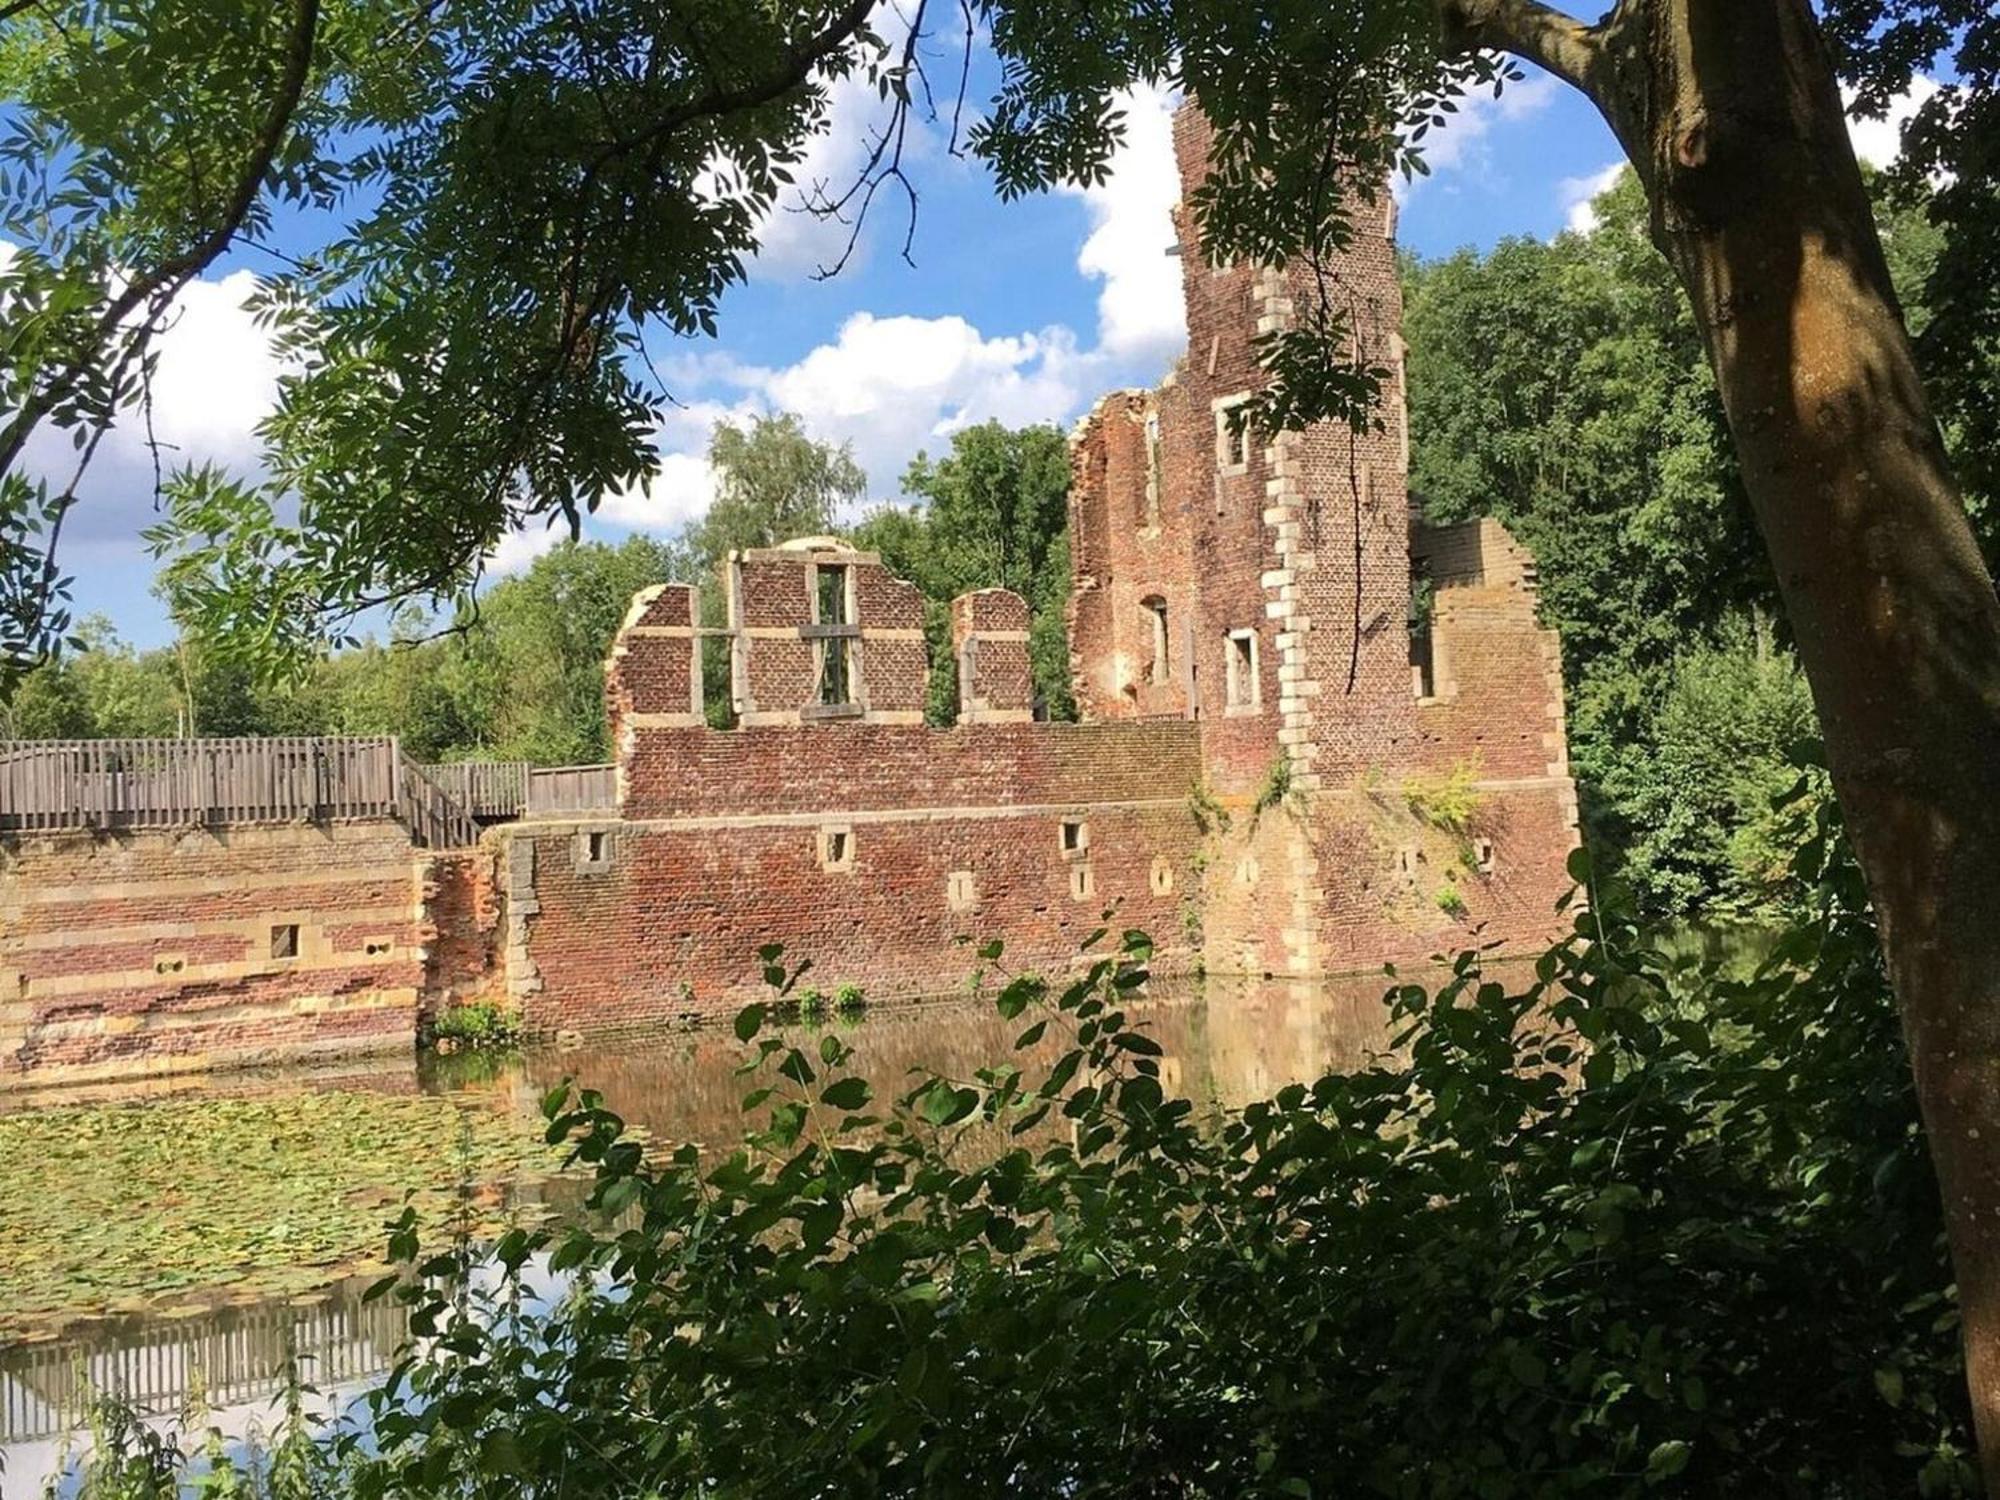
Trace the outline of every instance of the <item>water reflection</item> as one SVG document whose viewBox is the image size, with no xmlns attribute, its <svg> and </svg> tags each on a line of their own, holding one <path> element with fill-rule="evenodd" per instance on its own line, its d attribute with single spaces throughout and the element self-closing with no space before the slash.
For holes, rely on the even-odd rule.
<svg viewBox="0 0 2000 1500">
<path fill-rule="evenodd" d="M 80 1321 L 38 1340 L 0 1349 L 0 1500 L 36 1495 L 58 1455 L 61 1436 L 75 1426 L 89 1388 L 118 1392 L 155 1417 L 175 1416 L 194 1394 L 203 1392 L 219 1426 L 233 1431 L 266 1414 L 290 1349 L 305 1357 L 308 1380 L 351 1395 L 385 1373 L 403 1331 L 392 1304 L 360 1301 L 373 1275 L 341 1277 L 332 1269 L 325 1290 L 312 1296 L 210 1307 L 180 1299 L 138 1316 Z M 657 1142 L 723 1146 L 741 1135 L 741 1098 L 751 1084 L 736 1072 L 746 1053 L 726 1027 L 537 1048 L 511 1056 L 472 1055 L 327 1075 L 252 1075 L 172 1084 L 173 1094 L 372 1087 L 399 1093 L 417 1088 L 518 1118 L 524 1136 L 539 1131 L 541 1096 L 565 1077 L 601 1091 L 608 1105 Z M 1159 990 L 1130 1008 L 1162 1048 L 1161 1077 L 1169 1092 L 1205 1105 L 1239 1106 L 1331 1070 L 1361 1067 L 1386 1047 L 1388 1030 L 1380 977 L 1320 983 L 1232 980 Z M 855 1046 L 852 1065 L 883 1095 L 905 1091 L 933 1071 L 968 1079 L 981 1067 L 1020 1058 L 1012 1044 L 1028 1020 L 1005 1021 L 987 997 L 966 998 L 824 1022 Z M 1027 1058 L 1047 1063 L 1068 1045 L 1054 1026 Z M 33 1185 L 0 1183 L 0 1201 L 23 1202 Z M 550 1185 L 520 1182 L 513 1190 L 530 1198 Z"/>
</svg>

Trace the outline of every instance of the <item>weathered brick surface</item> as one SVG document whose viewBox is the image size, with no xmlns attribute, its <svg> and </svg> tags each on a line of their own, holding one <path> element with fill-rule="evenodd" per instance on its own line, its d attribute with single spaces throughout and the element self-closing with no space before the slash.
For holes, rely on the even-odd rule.
<svg viewBox="0 0 2000 1500">
<path fill-rule="evenodd" d="M 424 862 L 424 897 L 429 929 L 421 1003 L 427 1014 L 452 1003 L 491 997 L 498 992 L 502 972 L 503 910 L 498 867 L 500 844 L 497 836 L 489 835 L 478 849 L 437 853 Z"/>
<path fill-rule="evenodd" d="M 1030 615 L 1025 599 L 1010 590 L 991 588 L 963 594 L 951 603 L 952 646 L 958 666 L 960 723 L 1024 721 L 1032 717 L 1033 691 L 1029 641 Z"/>
<path fill-rule="evenodd" d="M 578 862 L 576 832 L 510 829 L 510 859 L 533 843 L 535 915 L 527 919 L 528 945 L 540 986 L 524 996 L 525 1016 L 535 1030 L 646 1024 L 674 1018 L 723 1016 L 765 993 L 756 950 L 780 942 L 792 959 L 816 960 L 803 984 L 827 991 L 852 982 L 878 1000 L 950 993 L 978 967 L 977 945 L 1001 938 L 1007 966 L 1058 971 L 1074 959 L 1084 938 L 1109 920 L 1160 934 L 1165 969 L 1186 964 L 1181 912 L 1193 887 L 1196 838 L 1183 800 L 1137 807 L 1091 806 L 1078 809 L 1088 826 L 1086 851 L 1066 856 L 1056 811 L 957 810 L 914 816 L 853 813 L 782 822 L 745 817 L 722 826 L 625 823 L 607 868 L 592 871 Z M 839 827 L 850 841 L 847 869 L 822 863 L 822 832 Z M 970 881 L 968 895 L 955 897 L 954 876 Z"/>
<path fill-rule="evenodd" d="M 15 835 L 0 839 L 0 1081 L 32 1075 L 76 1079 L 409 1046 L 428 933 L 420 905 L 421 885 L 406 831 L 398 824 L 381 822 L 134 833 Z M 297 927 L 297 956 L 274 955 L 273 927 Z"/>
<path fill-rule="evenodd" d="M 1198 225 L 1185 207 L 1176 216 L 1190 345 L 1160 389 L 1108 396 L 1077 430 L 1070 516 L 1076 577 L 1070 617 L 1076 692 L 1087 718 L 1191 717 L 1199 728 L 1205 782 L 1232 819 L 1212 837 L 1202 916 L 1209 968 L 1312 974 L 1451 950 L 1478 936 L 1520 949 L 1545 940 L 1575 834 L 1575 803 L 1564 754 L 1560 673 L 1554 637 L 1535 621 L 1532 562 L 1493 522 L 1411 536 L 1394 207 L 1384 191 L 1358 207 L 1353 245 L 1325 269 L 1325 286 L 1349 322 L 1358 359 L 1387 373 L 1378 425 L 1360 433 L 1334 422 L 1272 437 L 1236 437 L 1222 415 L 1265 384 L 1251 340 L 1290 323 L 1322 286 L 1313 268 L 1210 267 Z M 1409 611 L 1413 558 L 1436 583 L 1435 633 L 1444 688 L 1422 703 L 1413 679 Z M 1416 814 L 1426 785 L 1463 767 L 1478 783 L 1469 833 L 1445 837 Z M 1177 116 L 1174 141 L 1184 184 L 1200 181 L 1212 137 L 1205 119 L 1191 106 Z M 1158 670 L 1158 606 L 1166 607 L 1167 662 Z"/>
<path fill-rule="evenodd" d="M 1009 967 L 1061 968 L 1104 922 L 1150 930 L 1168 971 L 1201 955 L 1210 971 L 1319 977 L 1491 943 L 1523 951 L 1553 935 L 1577 819 L 1564 747 L 1558 644 L 1536 621 L 1533 560 L 1495 524 L 1411 528 L 1392 203 L 1379 194 L 1327 276 L 1364 360 L 1389 372 L 1379 426 L 1242 436 L 1227 415 L 1262 386 L 1252 340 L 1287 324 L 1321 285 L 1307 268 L 1209 267 L 1192 217 L 1178 215 L 1190 349 L 1159 390 L 1108 395 L 1078 428 L 1073 444 L 1071 660 L 1083 725 L 1033 724 L 1025 602 L 996 588 L 953 601 L 962 708 L 956 728 L 925 728 L 924 600 L 872 556 L 822 538 L 733 554 L 722 574 L 737 730 L 711 731 L 701 717 L 699 598 L 684 584 L 640 593 L 607 662 L 606 697 L 618 759 L 619 816 L 495 829 L 478 852 L 419 859 L 396 825 L 10 841 L 0 845 L 0 1078 L 30 1068 L 110 1071 L 409 1042 L 418 1002 L 505 992 L 543 1032 L 723 1015 L 763 990 L 756 949 L 773 941 L 818 964 L 807 986 L 854 984 L 884 1000 L 950 991 L 978 965 L 977 944 L 1001 939 Z M 1420 685 L 1409 623 L 1412 565 L 1434 585 L 1432 683 Z M 1204 171 L 1210 131 L 1191 107 L 1176 119 L 1175 148 L 1188 185 Z M 823 703 L 822 663 L 832 651 L 848 663 L 847 702 Z M 270 923 L 300 923 L 301 958 L 269 958 Z M 822 619 L 821 571 L 833 567 L 843 595 Z"/>
</svg>

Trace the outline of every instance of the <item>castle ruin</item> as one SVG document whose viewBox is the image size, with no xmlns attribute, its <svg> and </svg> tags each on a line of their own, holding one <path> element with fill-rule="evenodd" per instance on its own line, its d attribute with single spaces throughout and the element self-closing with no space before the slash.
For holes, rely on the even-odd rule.
<svg viewBox="0 0 2000 1500">
<path fill-rule="evenodd" d="M 1007 969 L 1062 971 L 1098 928 L 1147 930 L 1160 968 L 1294 977 L 1369 970 L 1477 946 L 1530 952 L 1557 934 L 1576 828 L 1556 638 L 1536 620 L 1533 561 L 1492 521 L 1426 529 L 1410 516 L 1393 204 L 1386 193 L 1331 272 L 1351 311 L 1358 354 L 1393 371 L 1374 431 L 1327 422 L 1265 441 L 1232 417 L 1263 383 L 1252 339 L 1288 325 L 1307 272 L 1208 264 L 1191 214 L 1178 216 L 1190 348 L 1160 388 L 1107 395 L 1073 438 L 1071 652 L 1080 724 L 1033 720 L 1025 601 L 995 588 L 953 601 L 958 722 L 927 728 L 923 598 L 873 556 L 826 537 L 732 555 L 722 580 L 725 624 L 705 627 L 696 587 L 668 583 L 637 596 L 606 664 L 615 758 L 598 805 L 499 822 L 468 849 L 424 850 L 374 802 L 297 827 L 53 828 L 0 813 L 0 850 L 0 1076 L 92 1077 L 410 1044 L 420 1011 L 474 995 L 509 995 L 535 1033 L 720 1017 L 763 993 L 761 947 L 815 961 L 812 983 L 890 1000 L 955 991 L 998 940 Z M 709 651 L 726 653 L 734 728 L 708 727 L 702 666 Z M 1187 107 L 1175 121 L 1184 184 L 1206 163 L 1207 123 Z"/>
</svg>

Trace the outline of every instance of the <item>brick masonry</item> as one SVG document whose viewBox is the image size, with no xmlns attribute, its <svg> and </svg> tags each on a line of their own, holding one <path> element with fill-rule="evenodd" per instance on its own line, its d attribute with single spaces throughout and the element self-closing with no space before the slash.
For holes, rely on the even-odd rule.
<svg viewBox="0 0 2000 1500">
<path fill-rule="evenodd" d="M 1269 438 L 1230 422 L 1230 413 L 1264 387 L 1252 339 L 1287 327 L 1320 285 L 1311 270 L 1209 265 L 1192 215 L 1177 218 L 1190 347 L 1158 390 L 1108 395 L 1079 426 L 1073 443 L 1071 652 L 1079 704 L 1095 720 L 1191 720 L 1199 727 L 1205 784 L 1215 804 L 1201 913 L 1207 967 L 1309 975 L 1415 959 L 1481 942 L 1531 949 L 1559 931 L 1566 857 L 1577 841 L 1575 792 L 1566 761 L 1558 642 L 1536 619 L 1532 560 L 1492 521 L 1436 531 L 1412 526 L 1393 202 L 1385 191 L 1360 206 L 1353 244 L 1325 270 L 1328 292 L 1348 320 L 1357 359 L 1386 373 L 1378 425 L 1363 433 L 1333 422 Z M 1211 133 L 1198 110 L 1183 107 L 1174 134 L 1185 187 L 1205 172 Z M 1430 579 L 1432 672 L 1424 678 L 1411 619 L 1413 569 Z M 1468 821 L 1440 814 L 1452 797 L 1470 808 Z"/>
<path fill-rule="evenodd" d="M 73 1081 L 134 1074 L 191 1071 L 229 1063 L 285 1061 L 411 1046 L 430 933 L 424 903 L 429 861 L 418 857 L 400 823 L 378 821 L 299 826 L 18 835 L 0 837 L 0 1079 L 31 1073 Z"/>
<path fill-rule="evenodd" d="M 853 983 L 878 1000 L 950 992 L 987 964 L 979 946 L 999 939 L 1005 968 L 1063 969 L 1098 927 L 1148 929 L 1166 969 L 1317 978 L 1484 945 L 1524 951 L 1552 937 L 1576 830 L 1556 638 L 1536 621 L 1533 561 L 1496 525 L 1412 527 L 1392 202 L 1383 193 L 1328 276 L 1363 359 L 1389 373 L 1380 424 L 1362 433 L 1331 423 L 1266 439 L 1231 420 L 1262 383 L 1252 339 L 1285 326 L 1318 285 L 1306 271 L 1208 265 L 1191 217 L 1178 221 L 1190 349 L 1159 389 L 1106 396 L 1073 438 L 1071 649 L 1081 725 L 1033 723 L 1025 601 L 999 588 L 963 595 L 950 608 L 961 700 L 955 727 L 926 728 L 923 599 L 872 555 L 821 537 L 731 555 L 721 573 L 723 609 L 705 617 L 695 588 L 662 584 L 635 597 L 605 668 L 620 804 L 603 814 L 498 826 L 473 851 L 423 857 L 397 824 L 13 839 L 0 844 L 0 1076 L 180 1069 L 257 1058 L 410 1044 L 420 1008 L 504 995 L 539 1033 L 719 1017 L 764 991 L 758 948 L 773 943 L 816 965 L 801 984 L 829 992 Z M 721 639 L 735 729 L 707 728 L 702 656 Z M 1205 121 L 1184 108 L 1175 141 L 1185 184 L 1199 180 L 1210 144 Z M 297 923 L 298 955 L 274 957 L 272 927 Z M 1413 573 L 1427 580 L 1428 620 L 1412 624 Z"/>
</svg>

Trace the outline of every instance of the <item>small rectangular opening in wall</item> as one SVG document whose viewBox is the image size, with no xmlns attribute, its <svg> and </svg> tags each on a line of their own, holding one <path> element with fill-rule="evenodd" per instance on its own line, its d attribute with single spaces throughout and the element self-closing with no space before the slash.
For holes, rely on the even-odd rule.
<svg viewBox="0 0 2000 1500">
<path fill-rule="evenodd" d="M 817 835 L 818 858 L 822 868 L 831 873 L 848 873 L 853 869 L 854 841 L 852 831 L 847 828 L 822 828 Z"/>
<path fill-rule="evenodd" d="M 1065 856 L 1077 856 L 1087 851 L 1089 846 L 1088 822 L 1080 819 L 1063 819 L 1060 824 L 1060 848 Z"/>
<path fill-rule="evenodd" d="M 1226 706 L 1232 709 L 1248 709 L 1257 707 L 1262 699 L 1258 668 L 1258 638 L 1255 630 L 1237 630 L 1229 633 L 1226 639 Z"/>
<path fill-rule="evenodd" d="M 1070 892 L 1072 899 L 1080 901 L 1089 899 L 1095 895 L 1094 873 L 1091 866 L 1085 862 L 1073 865 L 1070 871 Z"/>
<path fill-rule="evenodd" d="M 293 959 L 299 957 L 299 925 L 295 924 L 274 924 L 270 929 L 270 958 L 275 959 Z"/>
<path fill-rule="evenodd" d="M 1170 680 L 1171 673 L 1170 650 L 1170 630 L 1167 604 L 1163 597 L 1153 594 L 1142 601 L 1150 625 L 1152 653 L 1149 680 L 1155 686 L 1166 685 Z"/>
<path fill-rule="evenodd" d="M 612 832 L 602 829 L 580 830 L 575 841 L 575 861 L 577 872 L 587 874 L 601 874 L 611 868 L 614 847 Z"/>
<path fill-rule="evenodd" d="M 1481 838 L 1473 841 L 1473 848 L 1475 867 L 1480 873 L 1491 874 L 1495 867 L 1495 853 L 1492 840 Z"/>
<path fill-rule="evenodd" d="M 1248 395 L 1239 395 L 1216 402 L 1214 411 L 1216 427 L 1215 447 L 1217 467 L 1225 473 L 1240 473 L 1248 468 L 1252 458 L 1254 443 L 1253 427 L 1245 418 L 1244 407 L 1248 400 Z"/>
<path fill-rule="evenodd" d="M 974 876 L 972 871 L 959 870 L 947 873 L 947 904 L 952 911 L 971 910 L 976 904 L 976 889 Z"/>
</svg>

